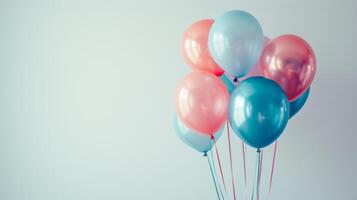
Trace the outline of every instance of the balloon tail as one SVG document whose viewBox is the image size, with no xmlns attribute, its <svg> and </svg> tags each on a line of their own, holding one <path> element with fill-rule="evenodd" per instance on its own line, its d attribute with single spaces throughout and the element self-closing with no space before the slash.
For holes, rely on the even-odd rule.
<svg viewBox="0 0 357 200">
<path fill-rule="evenodd" d="M 227 127 L 228 143 L 229 150 L 230 162 L 230 168 L 231 172 L 232 186 L 233 190 L 234 200 L 236 200 L 236 196 L 235 185 L 234 177 L 233 168 L 232 159 L 231 144 L 230 138 L 229 123 L 227 119 Z"/>
<path fill-rule="evenodd" d="M 273 177 L 275 165 L 276 156 L 277 150 L 277 146 L 278 142 L 277 141 L 275 142 L 274 151 L 272 165 L 270 177 L 269 190 L 269 195 L 271 194 L 271 190 L 272 186 Z"/>
<path fill-rule="evenodd" d="M 217 186 L 216 179 L 214 175 L 214 174 L 210 160 L 206 153 L 204 155 L 207 159 L 209 166 L 212 178 L 215 188 L 218 200 L 220 200 L 220 198 Z"/>
<path fill-rule="evenodd" d="M 259 200 L 259 187 L 261 166 L 261 150 L 259 149 L 257 149 L 256 167 L 256 171 L 255 180 L 253 185 L 253 189 L 252 193 L 251 200 Z"/>
<path fill-rule="evenodd" d="M 214 145 L 216 153 L 216 155 L 220 171 L 220 173 L 222 180 L 225 192 L 227 193 L 225 181 L 222 168 L 219 154 L 215 139 L 212 135 L 212 140 L 214 140 Z"/>
<path fill-rule="evenodd" d="M 218 187 L 219 190 L 222 198 L 224 200 L 224 196 L 222 190 L 221 185 L 218 180 L 217 172 L 216 167 L 214 160 L 214 157 L 213 152 L 211 149 L 210 154 L 211 160 L 210 158 L 213 167 L 214 177 L 216 178 Z"/>
</svg>

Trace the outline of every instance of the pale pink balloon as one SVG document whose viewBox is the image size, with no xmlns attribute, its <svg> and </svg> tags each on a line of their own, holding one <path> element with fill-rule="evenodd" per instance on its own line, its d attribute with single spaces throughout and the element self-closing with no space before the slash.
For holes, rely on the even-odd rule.
<svg viewBox="0 0 357 200">
<path fill-rule="evenodd" d="M 212 135 L 220 129 L 227 118 L 227 114 L 229 95 L 225 85 L 217 76 L 207 72 L 200 72 L 196 71 L 189 74 L 178 84 L 174 98 L 176 112 L 182 122 L 188 127 L 198 132 L 208 135 Z"/>
<path fill-rule="evenodd" d="M 224 72 L 215 62 L 211 56 L 208 47 L 208 38 L 209 32 L 214 20 L 210 19 L 205 19 L 207 20 L 202 20 L 197 22 L 193 24 L 185 31 L 181 44 L 181 50 L 184 60 L 193 70 L 198 71 L 204 71 L 212 73 L 218 76 L 222 75 Z"/>
<path fill-rule="evenodd" d="M 256 66 L 253 66 L 249 73 L 243 77 L 238 80 L 241 81 L 245 81 L 243 80 L 247 79 L 251 77 L 258 76 L 263 76 L 263 75 L 260 69 L 261 61 L 261 56 L 260 58 L 255 65 Z M 264 37 L 264 46 L 263 44 L 264 48 L 265 48 L 270 41 L 271 40 L 267 37 Z"/>
<path fill-rule="evenodd" d="M 316 72 L 316 61 L 314 53 L 312 49 L 307 42 L 298 36 L 290 35 L 282 35 L 269 42 L 269 44 L 264 48 L 261 60 L 261 65 L 260 69 L 264 75 L 264 76 L 277 82 L 284 90 L 290 102 L 295 100 L 307 90 L 312 82 Z"/>
</svg>

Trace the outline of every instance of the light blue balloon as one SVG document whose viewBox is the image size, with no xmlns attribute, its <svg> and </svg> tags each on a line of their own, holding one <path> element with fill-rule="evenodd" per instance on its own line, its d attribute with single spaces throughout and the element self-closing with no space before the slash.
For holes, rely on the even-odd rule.
<svg viewBox="0 0 357 200">
<path fill-rule="evenodd" d="M 235 86 L 229 78 L 224 74 L 221 76 L 220 77 L 220 78 L 224 83 L 230 95 L 232 93 L 235 87 Z"/>
<path fill-rule="evenodd" d="M 287 124 L 289 117 L 289 102 L 284 92 L 278 84 L 271 80 L 261 77 L 253 77 L 245 80 L 238 85 L 231 95 L 229 107 L 229 117 L 232 128 L 239 137 L 246 143 L 255 148 L 262 148 L 267 146 L 274 142 L 282 133 Z"/>
<path fill-rule="evenodd" d="M 307 100 L 310 92 L 310 88 L 309 87 L 307 91 L 303 93 L 303 95 L 299 97 L 299 98 L 294 101 L 289 103 L 290 105 L 290 114 L 289 118 L 291 118 L 303 107 Z"/>
<path fill-rule="evenodd" d="M 174 126 L 177 136 L 186 144 L 196 150 L 203 153 L 207 153 L 214 145 L 214 141 L 217 141 L 221 136 L 224 129 L 224 125 L 219 131 L 217 131 L 214 135 L 215 140 L 213 141 L 210 137 L 210 136 L 198 133 L 199 132 L 194 131 L 189 128 L 183 123 L 181 121 L 177 116 L 175 113 L 174 120 Z"/>
<path fill-rule="evenodd" d="M 220 67 L 230 74 L 236 77 L 242 77 L 247 74 L 250 70 L 257 62 L 260 56 L 263 47 L 264 35 L 261 26 L 255 17 L 244 11 L 234 10 L 226 13 L 218 17 L 212 25 L 209 35 L 209 49 L 213 58 Z"/>
</svg>

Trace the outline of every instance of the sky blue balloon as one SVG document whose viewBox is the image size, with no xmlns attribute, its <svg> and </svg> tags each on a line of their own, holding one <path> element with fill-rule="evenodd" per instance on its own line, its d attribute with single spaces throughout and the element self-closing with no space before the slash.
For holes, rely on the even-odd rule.
<svg viewBox="0 0 357 200">
<path fill-rule="evenodd" d="M 247 74 L 250 70 L 257 62 L 263 49 L 264 35 L 261 26 L 255 17 L 244 11 L 234 10 L 223 14 L 216 19 L 211 28 L 209 35 L 209 49 L 212 56 L 216 63 L 225 71 L 236 77 L 242 77 Z"/>
<path fill-rule="evenodd" d="M 231 95 L 229 107 L 229 118 L 232 128 L 239 137 L 246 143 L 255 148 L 262 148 L 267 146 L 274 142 L 282 133 L 287 124 L 289 117 L 289 102 L 284 92 L 276 82 L 262 77 L 253 77 L 245 80 L 238 85 Z"/>
<path fill-rule="evenodd" d="M 230 95 L 232 93 L 235 87 L 235 86 L 229 78 L 224 74 L 220 76 L 220 78 L 224 83 L 225 84 L 227 89 Z"/>
<path fill-rule="evenodd" d="M 214 142 L 209 136 L 198 133 L 195 131 L 193 131 L 184 124 L 181 121 L 177 116 L 175 113 L 174 120 L 174 126 L 176 133 L 181 140 L 186 144 L 196 150 L 200 152 L 205 153 L 209 151 L 214 146 Z M 224 125 L 218 132 L 214 134 L 215 140 L 216 141 L 220 138 L 224 129 Z"/>
<path fill-rule="evenodd" d="M 291 118 L 303 107 L 307 100 L 310 92 L 310 88 L 309 87 L 307 91 L 303 93 L 303 95 L 299 97 L 299 98 L 294 101 L 289 103 L 290 105 L 290 114 L 289 118 Z"/>
</svg>

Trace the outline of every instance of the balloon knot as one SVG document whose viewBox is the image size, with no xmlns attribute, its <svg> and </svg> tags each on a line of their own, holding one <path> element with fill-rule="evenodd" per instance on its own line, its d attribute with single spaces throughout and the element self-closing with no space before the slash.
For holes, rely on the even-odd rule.
<svg viewBox="0 0 357 200">
<path fill-rule="evenodd" d="M 214 136 L 212 134 L 210 138 L 212 140 L 214 140 Z"/>
<path fill-rule="evenodd" d="M 234 77 L 233 81 L 236 83 L 238 82 L 238 77 Z"/>
<path fill-rule="evenodd" d="M 204 152 L 203 156 L 206 157 L 207 157 L 207 152 Z"/>
<path fill-rule="evenodd" d="M 259 147 L 257 150 L 257 153 L 260 153 L 261 151 Z"/>
</svg>

